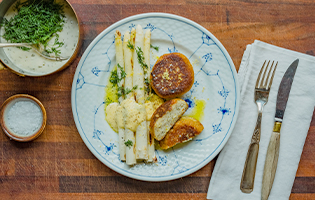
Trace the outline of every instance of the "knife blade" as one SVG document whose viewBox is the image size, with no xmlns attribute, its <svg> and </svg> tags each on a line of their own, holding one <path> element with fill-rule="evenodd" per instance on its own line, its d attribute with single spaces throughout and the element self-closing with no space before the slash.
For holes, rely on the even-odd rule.
<svg viewBox="0 0 315 200">
<path fill-rule="evenodd" d="M 263 176 L 261 195 L 261 200 L 267 200 L 269 196 L 273 183 L 276 171 L 279 154 L 280 140 L 280 132 L 283 118 L 292 85 L 295 74 L 299 61 L 297 58 L 288 68 L 285 73 L 280 83 L 277 97 L 275 117 L 275 121 L 273 131 L 271 135 L 267 151 L 264 169 Z"/>
</svg>

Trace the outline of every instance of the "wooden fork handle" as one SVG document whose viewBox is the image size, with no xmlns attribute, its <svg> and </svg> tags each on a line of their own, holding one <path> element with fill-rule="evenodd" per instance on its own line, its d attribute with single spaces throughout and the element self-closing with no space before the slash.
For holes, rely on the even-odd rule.
<svg viewBox="0 0 315 200">
<path fill-rule="evenodd" d="M 245 193 L 250 193 L 253 191 L 256 168 L 257 161 L 259 149 L 259 145 L 261 129 L 261 125 L 262 113 L 260 112 L 259 111 L 256 124 L 252 137 L 250 145 L 248 150 L 244 167 L 241 181 L 240 186 L 241 191 Z"/>
<path fill-rule="evenodd" d="M 251 143 L 248 150 L 246 159 L 243 171 L 243 173 L 240 186 L 241 191 L 245 193 L 251 193 L 253 190 L 255 177 L 256 167 L 259 149 L 259 144 L 257 143 Z"/>
<path fill-rule="evenodd" d="M 278 159 L 279 155 L 280 139 L 280 133 L 278 132 L 273 132 L 271 136 L 267 151 L 264 169 L 262 185 L 262 189 L 261 193 L 262 197 L 261 199 L 263 200 L 267 200 L 271 190 L 273 183 L 277 167 Z"/>
</svg>

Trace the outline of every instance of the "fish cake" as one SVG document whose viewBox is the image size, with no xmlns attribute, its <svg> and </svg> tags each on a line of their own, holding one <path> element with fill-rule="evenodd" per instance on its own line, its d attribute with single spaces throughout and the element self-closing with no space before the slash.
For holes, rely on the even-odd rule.
<svg viewBox="0 0 315 200">
<path fill-rule="evenodd" d="M 162 140 L 166 134 L 173 126 L 180 117 L 185 113 L 188 108 L 188 105 L 184 100 L 180 99 L 172 99 L 168 101 L 167 101 L 157 108 L 155 112 L 153 113 L 152 118 L 150 124 L 150 132 L 157 141 Z"/>
<path fill-rule="evenodd" d="M 202 124 L 197 120 L 191 117 L 181 117 L 175 124 L 165 136 L 159 143 L 160 147 L 165 150 L 174 146 L 177 144 L 185 142 L 192 140 L 192 138 L 198 135 L 202 132 L 204 128 Z"/>
<path fill-rule="evenodd" d="M 194 82 L 194 73 L 193 68 L 188 58 L 184 55 L 180 53 L 168 53 L 170 54 L 165 54 L 160 57 L 155 64 L 150 75 L 150 80 L 151 86 L 158 96 L 168 99 L 168 98 L 172 98 L 180 96 L 184 94 L 190 90 Z"/>
</svg>

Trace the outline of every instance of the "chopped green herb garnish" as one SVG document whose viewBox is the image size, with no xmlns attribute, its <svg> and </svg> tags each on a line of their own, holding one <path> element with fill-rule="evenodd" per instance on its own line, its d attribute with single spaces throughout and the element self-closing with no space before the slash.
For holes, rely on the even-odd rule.
<svg viewBox="0 0 315 200">
<path fill-rule="evenodd" d="M 105 105 L 107 105 L 113 102 L 113 100 L 109 98 L 107 98 L 105 102 L 104 101 Z"/>
<path fill-rule="evenodd" d="M 117 65 L 117 66 L 120 70 L 121 72 L 119 76 L 117 70 L 115 70 L 111 71 L 110 81 L 114 86 L 118 85 L 118 84 L 122 79 L 126 77 L 126 75 L 127 75 L 122 67 L 118 64 Z"/>
<path fill-rule="evenodd" d="M 128 42 L 127 47 L 132 50 L 134 50 L 134 45 L 132 44 L 131 43 L 129 39 Z"/>
<path fill-rule="evenodd" d="M 148 96 L 146 99 L 146 101 L 149 101 L 152 97 L 153 96 Z"/>
<path fill-rule="evenodd" d="M 154 46 L 151 44 L 150 43 L 150 48 L 152 48 L 156 50 L 157 51 L 159 51 L 159 47 L 158 46 Z"/>
<path fill-rule="evenodd" d="M 118 98 L 123 97 L 125 92 L 124 87 L 118 87 L 117 90 L 117 94 Z"/>
<path fill-rule="evenodd" d="M 131 92 L 137 89 L 138 86 L 137 85 L 135 86 L 131 89 L 127 88 L 125 90 L 125 95 L 127 95 Z"/>
<path fill-rule="evenodd" d="M 145 65 L 144 59 L 143 52 L 139 46 L 136 50 L 138 61 L 146 74 L 146 70 L 148 69 L 148 65 L 146 63 Z"/>
<path fill-rule="evenodd" d="M 150 86 L 150 82 L 148 78 L 145 78 L 144 81 L 145 86 L 145 90 L 147 93 L 148 94 L 149 94 L 151 90 Z"/>
<path fill-rule="evenodd" d="M 124 89 L 124 87 L 118 87 L 118 92 L 117 93 L 119 99 L 121 96 L 125 96 L 129 94 L 131 92 L 137 89 L 138 86 L 137 85 L 135 86 L 131 89 L 128 88 Z"/>
<path fill-rule="evenodd" d="M 133 142 L 130 140 L 129 140 L 124 143 L 126 146 L 130 148 L 132 145 L 133 147 Z"/>
<path fill-rule="evenodd" d="M 147 86 L 148 85 L 150 84 L 149 80 L 150 79 L 146 78 L 145 77 L 144 82 Z"/>
<path fill-rule="evenodd" d="M 0 25 L 4 27 L 5 33 L 3 34 L 3 38 L 13 43 L 28 43 L 32 44 L 38 48 L 43 45 L 45 53 L 55 53 L 56 56 L 60 54 L 59 48 L 65 44 L 59 41 L 59 35 L 56 33 L 62 31 L 65 17 L 63 9 L 63 5 L 57 3 L 53 0 L 28 0 L 24 2 L 18 1 L 15 6 L 15 10 L 16 10 L 18 14 L 8 20 L 4 18 L 0 23 Z M 48 47 L 48 42 L 53 36 L 57 36 L 52 47 Z M 29 48 L 21 48 L 24 50 L 29 50 Z"/>
<path fill-rule="evenodd" d="M 117 75 L 117 70 L 113 70 L 112 72 L 111 70 L 110 82 L 115 86 L 118 84 L 119 80 L 118 73 Z"/>
<path fill-rule="evenodd" d="M 118 62 L 117 66 L 120 70 L 121 71 L 119 83 L 123 78 L 125 78 L 127 74 L 126 73 L 123 68 L 119 65 L 119 64 Z"/>
</svg>

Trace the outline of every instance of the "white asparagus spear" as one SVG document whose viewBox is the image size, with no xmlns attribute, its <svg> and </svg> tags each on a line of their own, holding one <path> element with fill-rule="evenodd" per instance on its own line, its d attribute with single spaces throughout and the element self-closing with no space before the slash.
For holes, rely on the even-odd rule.
<svg viewBox="0 0 315 200">
<path fill-rule="evenodd" d="M 130 97 L 129 99 L 125 99 L 122 103 L 125 119 L 125 130 L 128 131 L 126 134 L 126 162 L 129 166 L 129 160 L 134 161 L 137 159 L 134 155 L 136 153 L 137 141 L 133 139 L 136 137 L 129 132 L 136 132 L 138 127 L 141 127 L 140 123 L 141 124 L 146 121 L 145 109 L 145 105 L 141 105 L 135 102 L 134 97 Z M 131 159 L 130 156 L 134 156 Z M 127 135 L 128 132 L 128 137 Z"/>
<path fill-rule="evenodd" d="M 115 33 L 115 46 L 116 56 L 117 74 L 120 81 L 118 83 L 118 87 L 123 87 L 124 85 L 124 79 L 121 79 L 122 71 L 124 71 L 124 61 L 123 48 L 122 44 L 121 33 L 117 30 Z M 119 99 L 120 104 L 123 99 L 123 96 L 120 96 Z"/>
<path fill-rule="evenodd" d="M 136 136 L 136 159 L 143 160 L 147 160 L 148 158 L 148 151 L 147 146 L 148 142 L 147 135 L 147 126 L 146 121 L 144 121 L 137 127 Z M 144 111 L 145 113 L 145 108 Z"/>
<path fill-rule="evenodd" d="M 134 65 L 133 70 L 134 70 L 133 77 L 133 85 L 137 85 L 138 86 L 136 90 L 135 91 L 136 102 L 140 104 L 144 104 L 145 99 L 144 96 L 144 72 L 143 68 L 139 62 L 138 55 L 141 54 L 141 50 L 143 53 L 144 41 L 144 36 L 142 27 L 139 24 L 136 28 L 136 35 L 134 48 L 135 48 L 133 55 L 133 61 Z"/>
<path fill-rule="evenodd" d="M 133 28 L 130 35 L 127 31 L 124 36 L 123 48 L 124 52 L 125 67 L 126 75 L 127 73 L 125 80 L 125 89 L 127 88 L 132 89 L 133 87 L 133 70 L 132 51 L 128 46 L 127 48 L 128 42 L 128 40 L 131 45 L 134 45 L 134 41 L 135 35 L 136 30 Z M 132 165 L 136 164 L 136 155 L 135 144 L 136 146 L 135 134 L 134 132 L 127 128 L 125 128 L 125 141 L 127 142 L 128 146 L 127 148 L 126 146 L 126 164 L 128 165 Z M 127 95 L 126 99 L 131 98 L 133 98 L 133 92 L 131 92 Z"/>
<path fill-rule="evenodd" d="M 127 148 L 126 146 L 126 164 L 128 165 L 132 165 L 136 164 L 135 143 L 136 143 L 135 138 L 134 132 L 128 129 L 125 129 L 125 138 L 126 142 L 129 142 L 126 144 L 129 144 Z"/>
<path fill-rule="evenodd" d="M 123 116 L 123 109 L 121 105 L 119 105 L 117 106 L 116 115 L 116 119 L 118 127 L 119 145 L 120 159 L 121 161 L 125 161 L 126 159 L 126 153 L 125 136 L 125 130 Z"/>
<path fill-rule="evenodd" d="M 137 85 L 137 89 L 135 91 L 136 102 L 143 105 L 145 101 L 144 89 L 144 70 L 139 61 L 139 56 L 140 54 L 143 58 L 144 37 L 143 30 L 141 26 L 137 24 L 136 31 L 136 35 L 134 48 L 135 48 L 133 55 L 133 61 L 134 65 L 133 70 L 134 70 L 133 77 L 133 85 Z M 147 131 L 146 120 L 139 125 L 139 126 L 136 133 L 136 159 L 143 160 L 143 159 L 147 160 L 148 156 L 147 145 L 148 141 L 147 136 Z"/>
<path fill-rule="evenodd" d="M 150 46 L 151 32 L 148 28 L 148 30 L 146 30 L 144 37 L 144 45 L 143 52 L 145 64 L 149 67 L 146 70 L 146 74 L 145 72 L 144 77 L 147 80 L 149 80 L 150 66 Z M 149 126 L 147 126 L 147 144 L 148 154 L 148 158 L 147 162 L 152 162 L 156 159 L 155 154 L 154 137 L 153 137 L 150 135 Z M 150 93 L 148 92 L 150 91 L 146 90 L 145 95 L 146 96 Z M 147 124 L 150 124 L 150 121 L 147 121 Z M 145 84 L 146 86 L 147 87 L 151 87 L 150 86 Z"/>
<path fill-rule="evenodd" d="M 133 84 L 133 77 L 132 60 L 132 51 L 128 46 L 128 45 L 132 45 L 133 43 L 131 40 L 131 38 L 129 33 L 128 31 L 124 34 L 123 49 L 124 54 L 125 70 L 126 74 L 125 81 L 125 90 L 129 89 L 132 90 Z M 132 91 L 126 95 L 126 98 L 131 98 L 129 97 L 133 96 L 133 91 Z"/>
<path fill-rule="evenodd" d="M 150 63 L 150 47 L 151 31 L 148 29 L 147 29 L 144 36 L 144 47 L 143 51 L 145 60 L 145 62 L 149 67 Z"/>
<path fill-rule="evenodd" d="M 154 137 L 151 135 L 149 129 L 150 131 L 149 125 L 150 127 L 150 121 L 146 121 L 147 125 L 147 129 L 148 145 L 148 158 L 147 162 L 152 162 L 156 161 L 155 150 L 154 141 Z"/>
<path fill-rule="evenodd" d="M 149 81 L 150 65 L 150 44 L 151 32 L 148 28 L 148 30 L 146 30 L 144 37 L 144 44 L 143 51 L 144 61 L 147 66 L 146 70 L 145 68 L 144 70 L 145 74 L 144 72 L 144 78 L 148 81 Z M 146 96 L 147 94 L 148 96 L 149 92 L 147 89 L 145 92 Z M 147 86 L 145 82 L 145 87 L 149 87 L 149 85 L 148 84 Z"/>
<path fill-rule="evenodd" d="M 122 70 L 124 70 L 124 60 L 122 42 L 121 37 L 121 33 L 117 30 L 115 33 L 115 48 L 116 56 L 117 74 L 120 81 L 118 83 L 118 87 L 123 87 L 124 85 L 124 79 L 121 79 Z M 126 159 L 126 153 L 125 138 L 125 134 L 124 125 L 121 119 L 120 120 L 122 109 L 119 105 L 120 109 L 118 108 L 116 112 L 116 120 L 118 123 L 119 146 L 120 158 L 123 161 L 127 160 Z M 118 100 L 119 100 L 119 103 L 121 103 L 123 99 L 123 96 L 120 96 Z"/>
</svg>

